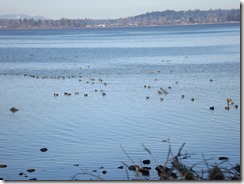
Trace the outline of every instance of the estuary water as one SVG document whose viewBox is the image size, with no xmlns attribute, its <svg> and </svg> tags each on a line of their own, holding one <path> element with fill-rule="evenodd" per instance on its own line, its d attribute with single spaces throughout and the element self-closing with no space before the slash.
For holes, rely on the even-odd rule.
<svg viewBox="0 0 244 184">
<path fill-rule="evenodd" d="M 0 30 L 0 164 L 6 164 L 7 168 L 0 168 L 0 178 L 7 180 L 27 180 L 35 178 L 39 180 L 88 180 L 92 179 L 119 180 L 136 179 L 132 171 L 127 175 L 125 169 L 121 170 L 117 167 L 133 164 L 126 154 L 137 164 L 141 166 L 141 161 L 147 159 L 151 160 L 152 173 L 148 178 L 152 180 L 159 179 L 154 168 L 159 164 L 164 165 L 167 156 L 170 143 L 173 154 L 177 154 L 182 144 L 186 143 L 181 153 L 187 153 L 187 159 L 183 162 L 191 166 L 203 160 L 203 153 L 210 163 L 218 163 L 220 156 L 229 157 L 229 162 L 234 165 L 240 162 L 240 24 L 166 26 L 158 27 L 77 29 L 67 30 Z M 227 105 L 226 98 L 231 98 L 234 103 L 226 110 Z M 206 164 L 199 164 L 198 169 L 206 169 Z M 11 106 L 20 110 L 14 113 L 10 111 Z M 142 143 L 149 149 L 153 157 L 143 148 Z M 47 152 L 41 152 L 40 148 L 48 148 Z M 26 169 L 36 169 L 30 174 Z M 66 91 L 70 96 L 64 95 Z M 54 93 L 59 94 L 55 98 Z M 210 109 L 213 105 L 215 110 Z"/>
</svg>

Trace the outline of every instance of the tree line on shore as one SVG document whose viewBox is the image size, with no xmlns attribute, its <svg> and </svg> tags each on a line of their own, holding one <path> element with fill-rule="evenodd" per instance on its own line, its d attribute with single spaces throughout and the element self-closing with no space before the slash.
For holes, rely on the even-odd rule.
<svg viewBox="0 0 244 184">
<path fill-rule="evenodd" d="M 86 18 L 84 19 L 71 19 L 63 18 L 58 20 L 48 19 L 40 19 L 36 20 L 32 18 L 16 19 L 0 19 L 0 29 L 49 29 L 72 28 L 78 28 L 101 27 L 118 27 L 141 26 L 148 26 L 171 25 L 198 24 L 219 23 L 240 22 L 240 9 L 236 9 L 226 10 L 218 9 L 214 10 L 210 9 L 211 10 L 199 10 L 177 11 L 171 10 L 150 12 L 143 14 L 124 18 L 114 19 L 102 19 L 98 20 Z"/>
</svg>

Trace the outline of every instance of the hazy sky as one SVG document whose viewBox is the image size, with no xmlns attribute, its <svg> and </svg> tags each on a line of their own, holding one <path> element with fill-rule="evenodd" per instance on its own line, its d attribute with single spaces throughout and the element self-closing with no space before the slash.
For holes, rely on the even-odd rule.
<svg viewBox="0 0 244 184">
<path fill-rule="evenodd" d="M 63 17 L 70 18 L 92 18 L 96 19 L 109 18 L 121 18 L 140 14 L 153 11 L 161 11 L 169 9 L 172 10 L 188 10 L 201 9 L 199 10 L 218 9 L 218 8 L 225 9 L 240 8 L 240 0 L 0 0 L 0 14 L 18 14 L 39 15 L 43 16 L 47 18 L 58 19 Z"/>
</svg>

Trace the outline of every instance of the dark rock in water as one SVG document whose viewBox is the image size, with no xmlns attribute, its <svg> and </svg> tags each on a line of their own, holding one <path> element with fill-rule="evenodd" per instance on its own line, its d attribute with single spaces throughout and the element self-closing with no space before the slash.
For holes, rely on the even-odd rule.
<svg viewBox="0 0 244 184">
<path fill-rule="evenodd" d="M 103 170 L 102 173 L 105 174 L 108 172 L 105 170 Z"/>
<path fill-rule="evenodd" d="M 177 179 L 178 178 L 175 172 L 174 174 L 172 171 L 173 170 L 167 167 L 165 167 L 161 165 L 158 166 L 154 169 L 158 172 L 159 177 L 160 176 L 163 175 L 167 178 L 170 176 L 174 178 L 175 179 Z"/>
<path fill-rule="evenodd" d="M 119 166 L 118 169 L 123 169 L 123 166 Z"/>
<path fill-rule="evenodd" d="M 20 176 L 24 175 L 24 173 L 20 172 L 19 175 Z"/>
<path fill-rule="evenodd" d="M 97 172 L 97 170 L 93 170 L 92 172 Z"/>
<path fill-rule="evenodd" d="M 3 178 L 0 178 L 0 180 L 3 180 Z"/>
<path fill-rule="evenodd" d="M 32 179 L 28 179 L 31 180 L 38 180 L 35 178 L 30 178 Z"/>
<path fill-rule="evenodd" d="M 214 110 L 214 106 L 213 106 L 208 109 L 213 110 Z"/>
<path fill-rule="evenodd" d="M 74 164 L 74 166 L 79 166 L 79 164 Z"/>
<path fill-rule="evenodd" d="M 26 171 L 31 173 L 35 171 L 35 169 L 29 169 Z"/>
<path fill-rule="evenodd" d="M 139 169 L 139 166 L 137 165 L 132 165 L 127 168 L 130 170 L 136 171 L 136 168 Z"/>
<path fill-rule="evenodd" d="M 194 101 L 196 99 L 192 98 L 191 97 L 191 101 Z"/>
<path fill-rule="evenodd" d="M 141 167 L 144 169 L 151 170 L 151 167 Z"/>
<path fill-rule="evenodd" d="M 226 157 L 222 156 L 223 157 L 219 157 L 219 160 L 228 160 L 230 158 Z"/>
<path fill-rule="evenodd" d="M 0 164 L 0 168 L 6 168 L 7 166 L 8 165 Z"/>
<path fill-rule="evenodd" d="M 150 160 L 143 160 L 143 162 L 142 160 L 143 164 L 147 165 L 150 164 Z"/>
<path fill-rule="evenodd" d="M 234 105 L 234 108 L 237 109 L 238 107 L 238 105 Z"/>
<path fill-rule="evenodd" d="M 14 107 L 13 107 L 9 110 L 13 112 L 13 113 L 18 111 L 18 109 Z"/>
<path fill-rule="evenodd" d="M 41 148 L 40 150 L 41 152 L 45 152 L 49 149 L 45 148 Z"/>
<path fill-rule="evenodd" d="M 213 79 L 210 79 L 210 82 L 213 82 Z"/>
<path fill-rule="evenodd" d="M 142 174 L 142 175 L 147 176 L 151 175 L 150 174 L 149 169 L 141 168 L 139 168 L 139 172 L 143 173 Z"/>
</svg>

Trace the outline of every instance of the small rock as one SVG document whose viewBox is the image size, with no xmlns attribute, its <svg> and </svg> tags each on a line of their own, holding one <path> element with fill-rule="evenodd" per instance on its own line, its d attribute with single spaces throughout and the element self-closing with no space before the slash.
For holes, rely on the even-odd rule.
<svg viewBox="0 0 244 184">
<path fill-rule="evenodd" d="M 35 169 L 29 169 L 26 171 L 31 173 L 35 171 Z"/>
<path fill-rule="evenodd" d="M 45 152 L 49 149 L 45 148 L 41 148 L 40 150 L 41 152 Z"/>
<path fill-rule="evenodd" d="M 143 162 L 142 160 L 143 164 L 147 165 L 150 164 L 150 160 L 143 160 Z"/>
<path fill-rule="evenodd" d="M 13 113 L 18 111 L 18 109 L 14 107 L 13 107 L 9 110 L 13 112 Z"/>
<path fill-rule="evenodd" d="M 213 79 L 210 79 L 210 82 L 213 82 Z"/>
<path fill-rule="evenodd" d="M 20 172 L 19 175 L 20 176 L 24 175 L 24 173 Z"/>
<path fill-rule="evenodd" d="M 119 166 L 118 169 L 123 169 L 123 166 Z"/>
<path fill-rule="evenodd" d="M 223 157 L 219 157 L 219 160 L 228 160 L 230 158 L 226 157 L 222 156 Z"/>
<path fill-rule="evenodd" d="M 31 180 L 38 180 L 35 178 L 30 178 L 32 179 L 28 179 Z"/>
<path fill-rule="evenodd" d="M 191 97 L 191 101 L 194 101 L 196 99 L 192 98 Z"/>
<path fill-rule="evenodd" d="M 237 109 L 238 107 L 238 105 L 234 105 L 234 108 Z"/>
<path fill-rule="evenodd" d="M 105 170 L 103 170 L 102 173 L 105 174 L 108 172 Z"/>
<path fill-rule="evenodd" d="M 0 164 L 0 168 L 6 168 L 7 166 L 8 165 Z"/>
<path fill-rule="evenodd" d="M 79 166 L 79 164 L 74 164 L 74 166 Z"/>
<path fill-rule="evenodd" d="M 142 174 L 142 175 L 147 176 L 149 176 L 150 172 L 149 174 L 149 169 L 141 168 L 139 168 L 139 172 L 143 173 Z"/>
<path fill-rule="evenodd" d="M 214 110 L 214 106 L 213 106 L 208 109 L 213 110 Z"/>
</svg>

